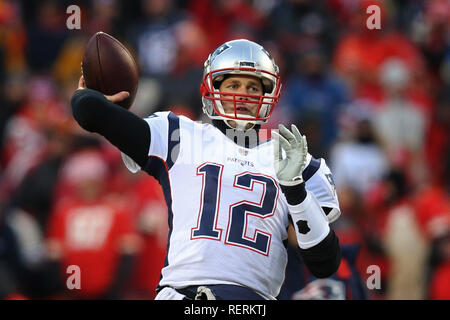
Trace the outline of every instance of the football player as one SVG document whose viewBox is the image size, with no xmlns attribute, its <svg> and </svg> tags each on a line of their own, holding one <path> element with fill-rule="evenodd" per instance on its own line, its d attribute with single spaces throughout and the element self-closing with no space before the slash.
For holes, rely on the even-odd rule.
<svg viewBox="0 0 450 320">
<path fill-rule="evenodd" d="M 244 39 L 225 42 L 206 59 L 201 87 L 203 110 L 212 120 L 212 124 L 199 123 L 170 112 L 157 112 L 143 119 L 114 103 L 127 97 L 129 93 L 123 92 L 110 96 L 85 88 L 82 77 L 72 100 L 73 115 L 83 129 L 101 134 L 121 150 L 125 164 L 130 171 L 144 170 L 158 180 L 163 189 L 169 212 L 167 254 L 158 289 L 157 299 L 275 299 L 283 283 L 287 258 L 286 248 L 288 227 L 291 222 L 295 229 L 302 258 L 313 275 L 320 278 L 331 276 L 338 268 L 341 257 L 339 242 L 329 223 L 338 218 L 340 211 L 331 173 L 324 160 L 313 158 L 307 151 L 306 139 L 294 125 L 289 129 L 282 125 L 272 133 L 273 139 L 259 139 L 261 125 L 268 120 L 280 96 L 281 86 L 278 68 L 270 54 L 260 45 Z"/>
</svg>

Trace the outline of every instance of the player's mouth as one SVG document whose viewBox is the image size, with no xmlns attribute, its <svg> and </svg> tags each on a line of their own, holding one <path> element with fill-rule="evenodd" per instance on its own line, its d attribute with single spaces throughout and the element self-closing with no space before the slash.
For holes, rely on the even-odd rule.
<svg viewBox="0 0 450 320">
<path fill-rule="evenodd" d="M 243 103 L 237 103 L 236 106 L 236 113 L 240 114 L 249 115 L 253 115 L 253 112 Z"/>
</svg>

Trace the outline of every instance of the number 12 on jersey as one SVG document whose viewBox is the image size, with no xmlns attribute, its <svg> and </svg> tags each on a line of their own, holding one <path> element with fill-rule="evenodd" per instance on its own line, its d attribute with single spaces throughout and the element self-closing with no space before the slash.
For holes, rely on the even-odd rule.
<svg viewBox="0 0 450 320">
<path fill-rule="evenodd" d="M 265 219 L 274 215 L 279 192 L 278 186 L 272 177 L 256 173 L 245 172 L 235 175 L 233 187 L 254 192 L 254 184 L 259 182 L 263 187 L 263 191 L 259 203 L 244 200 L 231 204 L 228 211 L 228 223 L 224 243 L 230 245 L 238 246 L 244 248 L 260 253 L 264 255 L 268 255 L 271 239 L 271 234 L 263 230 L 256 229 L 252 237 L 246 234 L 247 224 L 249 216 Z M 207 162 L 197 168 L 197 174 L 202 176 L 201 202 L 198 219 L 197 226 L 191 229 L 191 240 L 200 239 L 222 240 L 222 229 L 217 227 L 217 222 L 219 214 L 222 176 L 224 166 L 220 164 Z"/>
</svg>

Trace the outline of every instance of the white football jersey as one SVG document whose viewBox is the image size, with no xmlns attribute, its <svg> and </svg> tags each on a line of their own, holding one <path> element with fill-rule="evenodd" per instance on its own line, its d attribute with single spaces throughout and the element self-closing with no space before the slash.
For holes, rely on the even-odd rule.
<svg viewBox="0 0 450 320">
<path fill-rule="evenodd" d="M 278 294 L 283 283 L 287 261 L 286 241 L 288 236 L 287 229 L 289 225 L 287 201 L 278 184 L 274 168 L 273 144 L 269 139 L 252 148 L 240 147 L 213 125 L 197 123 L 183 116 L 179 117 L 170 112 L 158 112 L 145 119 L 151 129 L 151 144 L 149 150 L 149 160 L 144 170 L 158 179 L 163 188 L 169 211 L 169 224 L 168 251 L 159 286 L 168 286 L 179 288 L 192 285 L 225 284 L 241 285 L 253 289 L 267 299 L 274 299 Z M 314 195 L 322 207 L 329 207 L 339 211 L 339 205 L 330 171 L 323 159 L 317 160 L 308 155 L 308 164 L 303 173 L 307 190 Z M 127 156 L 122 155 L 126 166 L 133 172 L 142 169 Z"/>
</svg>

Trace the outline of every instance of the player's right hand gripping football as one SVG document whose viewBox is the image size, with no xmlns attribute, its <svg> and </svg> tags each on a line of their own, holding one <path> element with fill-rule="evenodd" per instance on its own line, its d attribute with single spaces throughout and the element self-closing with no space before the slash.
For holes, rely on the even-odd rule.
<svg viewBox="0 0 450 320">
<path fill-rule="evenodd" d="M 114 103 L 120 102 L 121 101 L 129 97 L 130 96 L 129 92 L 125 91 L 122 91 L 113 95 L 104 95 L 108 100 Z M 78 90 L 86 89 L 87 88 L 85 82 L 84 78 L 82 75 L 79 80 L 77 91 Z"/>
<path fill-rule="evenodd" d="M 274 161 L 275 171 L 280 184 L 287 186 L 291 186 L 299 184 L 303 182 L 302 173 L 306 165 L 308 151 L 306 137 L 301 135 L 298 129 L 295 125 L 291 125 L 292 132 L 287 129 L 284 125 L 280 124 L 279 127 L 279 134 L 273 130 L 272 135 L 274 142 Z M 286 156 L 284 159 L 282 150 L 284 150 Z"/>
</svg>

